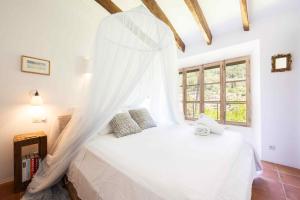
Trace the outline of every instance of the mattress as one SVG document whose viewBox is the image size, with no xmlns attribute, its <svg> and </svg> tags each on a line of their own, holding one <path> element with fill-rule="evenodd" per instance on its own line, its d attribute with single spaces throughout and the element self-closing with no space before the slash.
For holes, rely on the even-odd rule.
<svg viewBox="0 0 300 200">
<path fill-rule="evenodd" d="M 139 200 L 143 199 L 160 200 L 180 200 L 184 199 L 197 200 L 247 200 L 251 199 L 251 185 L 256 172 L 255 160 L 255 156 L 253 148 L 243 140 L 242 136 L 238 133 L 227 131 L 222 135 L 199 136 L 194 134 L 194 127 L 185 125 L 169 126 L 157 127 L 145 130 L 140 133 L 120 138 L 116 138 L 110 134 L 95 137 L 85 145 L 77 156 L 72 162 L 68 171 L 68 177 L 76 189 L 79 197 L 84 200 Z"/>
</svg>

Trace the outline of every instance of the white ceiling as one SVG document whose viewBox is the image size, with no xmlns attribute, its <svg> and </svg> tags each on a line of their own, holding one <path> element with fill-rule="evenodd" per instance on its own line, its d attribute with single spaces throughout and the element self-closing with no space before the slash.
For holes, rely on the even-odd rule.
<svg viewBox="0 0 300 200">
<path fill-rule="evenodd" d="M 243 31 L 241 17 L 239 0 L 198 0 L 200 6 L 206 18 L 208 24 L 212 33 L 213 37 L 219 36 L 224 33 L 236 30 Z M 184 42 L 187 48 L 190 46 L 197 44 L 205 44 L 205 41 L 199 28 L 190 12 L 185 4 L 184 0 L 156 0 L 159 5 L 165 13 L 173 25 Z M 251 23 L 255 23 L 258 18 L 254 16 L 262 16 L 262 13 L 274 13 L 286 6 L 289 6 L 293 2 L 300 2 L 300 0 L 248 0 L 248 8 L 250 23 L 250 31 L 251 29 Z M 112 1 L 123 10 L 128 10 L 142 4 L 141 0 L 114 0 Z"/>
</svg>

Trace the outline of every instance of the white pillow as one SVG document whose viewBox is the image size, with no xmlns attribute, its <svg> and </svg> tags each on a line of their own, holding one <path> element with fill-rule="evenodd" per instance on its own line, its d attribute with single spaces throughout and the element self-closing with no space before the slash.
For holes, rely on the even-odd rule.
<svg viewBox="0 0 300 200">
<path fill-rule="evenodd" d="M 223 125 L 220 124 L 211 118 L 202 113 L 201 113 L 197 121 L 195 122 L 198 124 L 200 124 L 208 127 L 209 129 L 210 127 L 211 132 L 217 134 L 222 134 L 224 131 L 224 129 Z"/>
</svg>

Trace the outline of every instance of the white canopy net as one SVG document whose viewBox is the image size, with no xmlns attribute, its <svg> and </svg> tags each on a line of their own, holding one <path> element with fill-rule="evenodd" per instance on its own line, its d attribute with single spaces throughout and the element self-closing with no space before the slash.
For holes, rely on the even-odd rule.
<svg viewBox="0 0 300 200">
<path fill-rule="evenodd" d="M 180 123 L 183 119 L 180 113 L 177 83 L 178 80 L 176 47 L 172 32 L 167 26 L 156 18 L 147 10 L 143 6 L 132 10 L 112 15 L 104 19 L 99 26 L 95 42 L 92 75 L 88 89 L 82 96 L 82 101 L 78 111 L 73 116 L 70 122 L 56 142 L 55 149 L 51 155 L 47 155 L 38 171 L 29 186 L 27 192 L 32 194 L 37 193 L 50 187 L 57 183 L 65 173 L 71 161 L 84 143 L 90 138 L 106 126 L 115 114 L 125 107 L 133 107 L 146 101 L 149 109 L 156 121 L 163 123 Z"/>
</svg>

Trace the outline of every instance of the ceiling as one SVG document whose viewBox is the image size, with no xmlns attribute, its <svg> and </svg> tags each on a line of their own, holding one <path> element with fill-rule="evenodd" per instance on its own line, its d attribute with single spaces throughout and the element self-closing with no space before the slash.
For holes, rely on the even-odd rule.
<svg viewBox="0 0 300 200">
<path fill-rule="evenodd" d="M 240 0 L 197 0 L 203 12 L 213 37 L 219 36 L 227 32 L 238 30 L 243 31 L 242 20 L 241 22 Z M 204 38 L 200 29 L 186 5 L 184 0 L 156 0 L 156 1 L 169 19 L 185 44 L 187 48 L 196 44 L 206 44 Z M 270 13 L 271 10 L 274 14 L 278 10 L 285 6 L 287 6 L 292 2 L 296 2 L 300 0 L 247 0 L 250 25 L 250 31 L 251 29 L 251 24 L 255 23 L 255 20 L 259 20 L 256 16 L 261 16 L 261 13 Z M 124 11 L 125 11 L 143 4 L 140 0 L 111 0 Z"/>
</svg>

